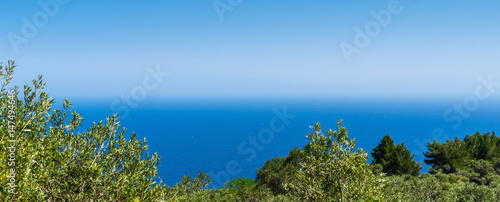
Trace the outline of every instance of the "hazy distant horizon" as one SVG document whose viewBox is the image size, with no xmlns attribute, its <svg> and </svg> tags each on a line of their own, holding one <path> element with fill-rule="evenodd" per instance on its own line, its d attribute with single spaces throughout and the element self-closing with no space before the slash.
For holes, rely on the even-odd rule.
<svg viewBox="0 0 500 202">
<path fill-rule="evenodd" d="M 8 0 L 0 3 L 5 10 L 1 13 L 0 50 L 3 60 L 15 59 L 19 67 L 14 76 L 14 84 L 25 85 L 43 73 L 50 95 L 60 97 L 118 97 L 129 93 L 148 82 L 148 97 L 210 97 L 317 96 L 406 97 L 411 96 L 434 97 L 468 96 L 479 83 L 478 78 L 492 75 L 494 81 L 500 81 L 500 64 L 498 48 L 500 44 L 500 27 L 495 26 L 500 16 L 498 1 L 473 2 L 469 1 L 413 1 L 401 0 L 329 2 L 276 1 L 247 1 L 231 6 L 232 10 L 221 13 L 210 1 L 151 1 L 141 4 L 125 1 L 118 3 L 95 1 L 60 1 L 57 7 L 48 7 L 43 3 L 52 1 L 29 2 Z"/>
</svg>

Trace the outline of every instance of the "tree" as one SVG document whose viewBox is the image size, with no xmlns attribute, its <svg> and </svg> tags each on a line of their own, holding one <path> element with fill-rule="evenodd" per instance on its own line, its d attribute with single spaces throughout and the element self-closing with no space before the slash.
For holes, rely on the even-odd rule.
<svg viewBox="0 0 500 202">
<path fill-rule="evenodd" d="M 418 176 L 420 171 L 423 167 L 420 163 L 421 162 L 417 162 L 413 159 L 414 157 L 410 150 L 407 149 L 404 142 L 397 145 L 389 164 L 391 167 L 391 174 L 398 175 L 403 175 L 407 174 L 409 175 Z"/>
<path fill-rule="evenodd" d="M 382 172 L 387 174 L 388 176 L 395 175 L 403 175 L 407 174 L 417 176 L 419 172 L 423 167 L 413 159 L 414 157 L 410 150 L 407 149 L 404 142 L 399 144 L 396 147 L 392 138 L 387 133 L 379 143 L 379 145 L 375 147 L 371 153 L 373 158 L 372 165 L 378 165 L 382 167 Z"/>
<path fill-rule="evenodd" d="M 373 165 L 380 164 L 382 167 L 382 172 L 386 173 L 388 175 L 392 175 L 392 173 L 391 166 L 389 165 L 393 155 L 396 149 L 393 139 L 387 133 L 382 139 L 379 143 L 378 146 L 375 147 L 371 153 L 373 159 L 371 164 Z"/>
<path fill-rule="evenodd" d="M 424 154 L 427 159 L 423 161 L 432 166 L 429 172 L 432 173 L 436 173 L 440 171 L 444 173 L 454 173 L 460 170 L 468 170 L 472 164 L 470 162 L 474 160 L 484 160 L 490 162 L 493 166 L 496 160 L 500 155 L 500 138 L 495 135 L 495 132 L 491 133 L 487 132 L 482 135 L 478 132 L 473 135 L 466 135 L 463 141 L 457 137 L 453 140 L 448 140 L 443 143 L 438 143 L 436 140 L 428 143 L 428 151 Z"/>
<path fill-rule="evenodd" d="M 463 168 L 466 162 L 470 161 L 470 153 L 467 148 L 466 144 L 457 137 L 454 141 L 449 140 L 444 143 L 439 143 L 435 140 L 431 143 L 429 142 L 427 146 L 429 151 L 425 152 L 424 155 L 427 159 L 424 160 L 424 162 L 432 166 L 429 172 L 432 173 L 436 173 L 440 171 L 444 173 L 452 173 L 456 172 L 459 168 Z"/>
<path fill-rule="evenodd" d="M 211 183 L 212 179 L 206 174 L 201 171 L 200 171 L 197 176 L 193 179 L 188 175 L 183 176 L 180 182 L 179 182 L 171 189 L 173 190 L 178 194 L 182 195 L 186 195 L 191 194 L 191 193 L 200 191 L 204 188 L 205 188 Z"/>
<path fill-rule="evenodd" d="M 388 200 L 382 196 L 382 191 L 385 184 L 380 175 L 373 174 L 370 166 L 366 161 L 368 157 L 367 152 L 361 149 L 356 149 L 355 143 L 357 139 L 349 139 L 346 127 L 341 127 L 342 119 L 337 122 L 337 131 L 327 130 L 325 135 L 321 130 L 321 125 L 317 122 L 314 127 L 310 127 L 313 131 L 308 134 L 307 138 L 310 142 L 300 151 L 299 171 L 296 176 L 296 180 L 284 185 L 291 195 L 297 196 L 303 200 L 313 200 L 322 201 L 326 200 L 353 201 L 363 201 Z"/>
<path fill-rule="evenodd" d="M 467 135 L 463 141 L 468 149 L 470 155 L 473 159 L 480 160 L 480 159 L 490 161 L 494 158 L 500 156 L 500 138 L 495 135 L 495 132 L 492 133 L 488 132 L 481 135 L 478 131 L 473 135 Z"/>
<path fill-rule="evenodd" d="M 292 182 L 296 179 L 296 175 L 299 170 L 300 153 L 301 149 L 299 148 L 293 148 L 286 157 L 277 157 L 266 161 L 266 162 L 261 168 L 257 170 L 256 175 L 256 181 L 258 186 L 270 188 L 274 195 L 284 194 L 288 193 L 284 185 Z"/>
<path fill-rule="evenodd" d="M 47 93 L 43 91 L 45 85 L 41 75 L 37 80 L 33 80 L 33 87 L 25 85 L 22 93 L 24 97 L 19 99 L 19 86 L 9 87 L 16 64 L 10 60 L 5 68 L 0 62 L 0 75 L 3 79 L 0 94 L 1 107 L 0 114 L 0 128 L 2 153 L 0 157 L 0 184 L 6 185 L 10 182 L 14 182 L 13 189 L 2 189 L 0 195 L 1 201 L 14 200 L 18 199 L 40 201 L 96 201 L 100 200 L 109 201 L 137 200 L 144 201 L 157 200 L 163 186 L 156 184 L 154 180 L 157 176 L 157 168 L 160 158 L 157 154 L 149 154 L 146 140 L 137 139 L 137 134 L 133 133 L 129 139 L 125 139 L 126 129 L 121 128 L 116 114 L 107 118 L 107 122 L 94 123 L 86 132 L 78 132 L 83 120 L 80 113 L 69 110 L 73 107 L 68 100 L 63 100 L 63 110 L 51 108 L 56 101 L 49 97 Z M 8 140 L 18 141 L 13 143 Z M 8 150 L 3 148 L 13 148 Z"/>
</svg>

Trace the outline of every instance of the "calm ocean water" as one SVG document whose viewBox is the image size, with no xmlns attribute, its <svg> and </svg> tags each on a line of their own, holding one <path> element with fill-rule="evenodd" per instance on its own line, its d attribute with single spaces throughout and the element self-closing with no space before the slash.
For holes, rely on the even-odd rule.
<svg viewBox="0 0 500 202">
<path fill-rule="evenodd" d="M 415 159 L 422 162 L 427 142 L 436 138 L 441 142 L 447 139 L 462 138 L 467 134 L 472 134 L 476 132 L 500 131 L 500 109 L 495 99 L 483 101 L 470 111 L 464 110 L 469 116 L 463 117 L 453 111 L 453 105 L 464 103 L 462 98 L 437 101 L 421 100 L 337 100 L 290 99 L 270 100 L 261 99 L 247 100 L 242 99 L 212 100 L 160 100 L 140 102 L 136 108 L 130 108 L 130 113 L 120 124 L 128 129 L 128 133 L 137 132 L 139 137 L 146 137 L 150 146 L 150 151 L 159 153 L 162 157 L 159 172 L 160 176 L 170 185 L 174 185 L 186 174 L 193 176 L 200 170 L 210 174 L 214 179 L 214 186 L 222 185 L 223 181 L 237 177 L 254 178 L 256 169 L 260 168 L 267 159 L 285 155 L 294 147 L 301 147 L 307 143 L 306 136 L 310 126 L 319 121 L 324 129 L 335 128 L 337 119 L 342 118 L 350 136 L 357 139 L 357 147 L 371 151 L 385 134 L 390 134 L 396 143 L 404 142 L 415 155 Z M 110 100 L 87 101 L 83 100 L 73 100 L 74 109 L 82 112 L 85 119 L 83 129 L 113 113 Z M 428 171 L 429 166 L 424 163 L 423 173 Z"/>
</svg>

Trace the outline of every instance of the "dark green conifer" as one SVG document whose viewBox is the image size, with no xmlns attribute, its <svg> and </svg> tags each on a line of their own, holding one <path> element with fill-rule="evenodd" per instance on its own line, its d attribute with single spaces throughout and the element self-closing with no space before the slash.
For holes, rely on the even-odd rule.
<svg viewBox="0 0 500 202">
<path fill-rule="evenodd" d="M 402 175 L 407 174 L 417 176 L 419 172 L 423 167 L 413 159 L 414 157 L 403 142 L 395 146 L 393 140 L 389 135 L 385 135 L 381 141 L 380 141 L 378 146 L 374 148 L 372 154 L 371 152 L 373 158 L 372 165 L 378 165 L 382 167 L 382 171 L 388 175 Z"/>
</svg>

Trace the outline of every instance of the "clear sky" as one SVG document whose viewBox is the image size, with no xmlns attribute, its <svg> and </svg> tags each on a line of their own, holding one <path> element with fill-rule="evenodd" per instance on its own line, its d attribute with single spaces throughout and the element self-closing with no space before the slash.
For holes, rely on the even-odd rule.
<svg viewBox="0 0 500 202">
<path fill-rule="evenodd" d="M 147 1 L 47 0 L 33 1 L 1 0 L 0 54 L 4 63 L 13 58 L 19 66 L 15 78 L 15 83 L 24 84 L 43 73 L 50 95 L 57 97 L 84 97 L 89 98 L 118 97 L 142 88 L 152 97 L 297 96 L 403 96 L 459 96 L 472 94 L 479 83 L 478 77 L 492 75 L 493 80 L 500 80 L 500 1 L 440 1 L 424 0 L 330 1 L 280 0 L 221 0 Z M 148 65 L 153 72 L 158 67 L 169 76 L 156 73 L 156 77 L 148 72 Z"/>
</svg>

